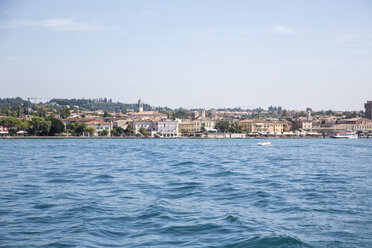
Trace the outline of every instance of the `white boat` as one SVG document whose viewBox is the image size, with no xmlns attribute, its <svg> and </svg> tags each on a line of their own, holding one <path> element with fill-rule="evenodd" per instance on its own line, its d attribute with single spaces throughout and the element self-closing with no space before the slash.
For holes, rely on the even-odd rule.
<svg viewBox="0 0 372 248">
<path fill-rule="evenodd" d="M 267 141 L 263 141 L 256 144 L 259 146 L 270 146 L 271 144 L 271 142 Z"/>
<path fill-rule="evenodd" d="M 353 131 L 347 131 L 343 132 L 339 132 L 331 136 L 332 138 L 339 139 L 358 139 L 358 135 L 356 133 L 355 135 Z"/>
</svg>

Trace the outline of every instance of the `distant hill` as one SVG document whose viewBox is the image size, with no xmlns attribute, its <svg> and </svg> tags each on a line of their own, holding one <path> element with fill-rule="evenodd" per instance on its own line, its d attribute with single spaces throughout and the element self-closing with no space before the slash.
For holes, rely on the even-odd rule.
<svg viewBox="0 0 372 248">
<path fill-rule="evenodd" d="M 132 109 L 136 111 L 138 110 L 137 104 L 133 103 L 129 103 L 113 102 L 112 99 L 102 98 L 98 99 L 53 99 L 45 103 L 45 105 L 53 106 L 66 106 L 77 107 L 81 110 L 88 110 L 92 111 L 97 110 L 101 110 L 111 112 L 119 112 L 126 113 L 128 109 Z M 153 108 L 148 104 L 144 104 L 144 110 L 150 110 Z"/>
<path fill-rule="evenodd" d="M 0 108 L 7 107 L 20 107 L 27 108 L 32 107 L 33 104 L 28 100 L 23 100 L 22 98 L 18 97 L 14 98 L 0 98 Z"/>
</svg>

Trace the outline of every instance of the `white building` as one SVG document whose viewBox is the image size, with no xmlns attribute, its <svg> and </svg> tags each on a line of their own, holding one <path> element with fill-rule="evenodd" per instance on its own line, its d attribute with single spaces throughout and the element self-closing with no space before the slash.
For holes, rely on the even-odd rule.
<svg viewBox="0 0 372 248">
<path fill-rule="evenodd" d="M 102 132 L 103 130 L 107 130 L 110 134 L 111 130 L 111 126 L 110 123 L 104 122 L 99 120 L 96 120 L 92 121 L 86 122 L 86 125 L 89 127 L 94 127 L 96 129 L 96 133 L 94 135 L 98 136 L 98 132 Z"/>
<path fill-rule="evenodd" d="M 163 137 L 179 137 L 178 126 L 178 122 L 179 124 L 180 120 L 159 119 L 157 120 L 137 120 L 133 121 L 133 128 L 134 134 L 135 134 L 139 133 L 141 128 L 143 127 L 149 134 L 152 137 L 158 136 Z"/>
<path fill-rule="evenodd" d="M 147 132 L 153 137 L 157 130 L 157 123 L 156 121 L 148 120 L 134 120 L 133 123 L 133 130 L 134 134 L 140 133 L 140 130 L 142 127 L 145 128 L 146 132 Z"/>
<path fill-rule="evenodd" d="M 161 136 L 159 137 L 179 137 L 179 132 L 178 125 L 180 122 L 180 120 L 176 119 L 178 120 L 164 120 L 158 121 L 157 127 L 158 127 L 157 133 Z"/>
</svg>

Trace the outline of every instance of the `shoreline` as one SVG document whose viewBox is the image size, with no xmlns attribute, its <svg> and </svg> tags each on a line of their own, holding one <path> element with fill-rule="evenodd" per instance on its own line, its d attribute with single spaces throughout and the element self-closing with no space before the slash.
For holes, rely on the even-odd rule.
<svg viewBox="0 0 372 248">
<path fill-rule="evenodd" d="M 132 137 L 96 137 L 74 136 L 68 136 L 70 137 L 62 136 L 1 136 L 0 140 L 24 139 L 158 139 L 162 140 L 179 139 L 198 139 L 203 140 L 224 139 L 334 139 L 330 137 L 256 137 L 234 138 L 226 137 L 222 138 L 218 138 L 210 137 L 212 138 L 202 137 L 187 137 L 165 138 L 158 138 L 150 137 L 146 138 Z M 370 139 L 366 137 L 362 137 L 364 138 L 357 138 L 360 139 Z"/>
</svg>

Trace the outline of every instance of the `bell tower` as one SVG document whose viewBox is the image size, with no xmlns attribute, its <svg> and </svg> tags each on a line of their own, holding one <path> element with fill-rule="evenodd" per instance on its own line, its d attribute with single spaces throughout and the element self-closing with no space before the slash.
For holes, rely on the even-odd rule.
<svg viewBox="0 0 372 248">
<path fill-rule="evenodd" d="M 141 99 L 139 99 L 138 102 L 138 112 L 143 112 L 143 103 Z"/>
</svg>

